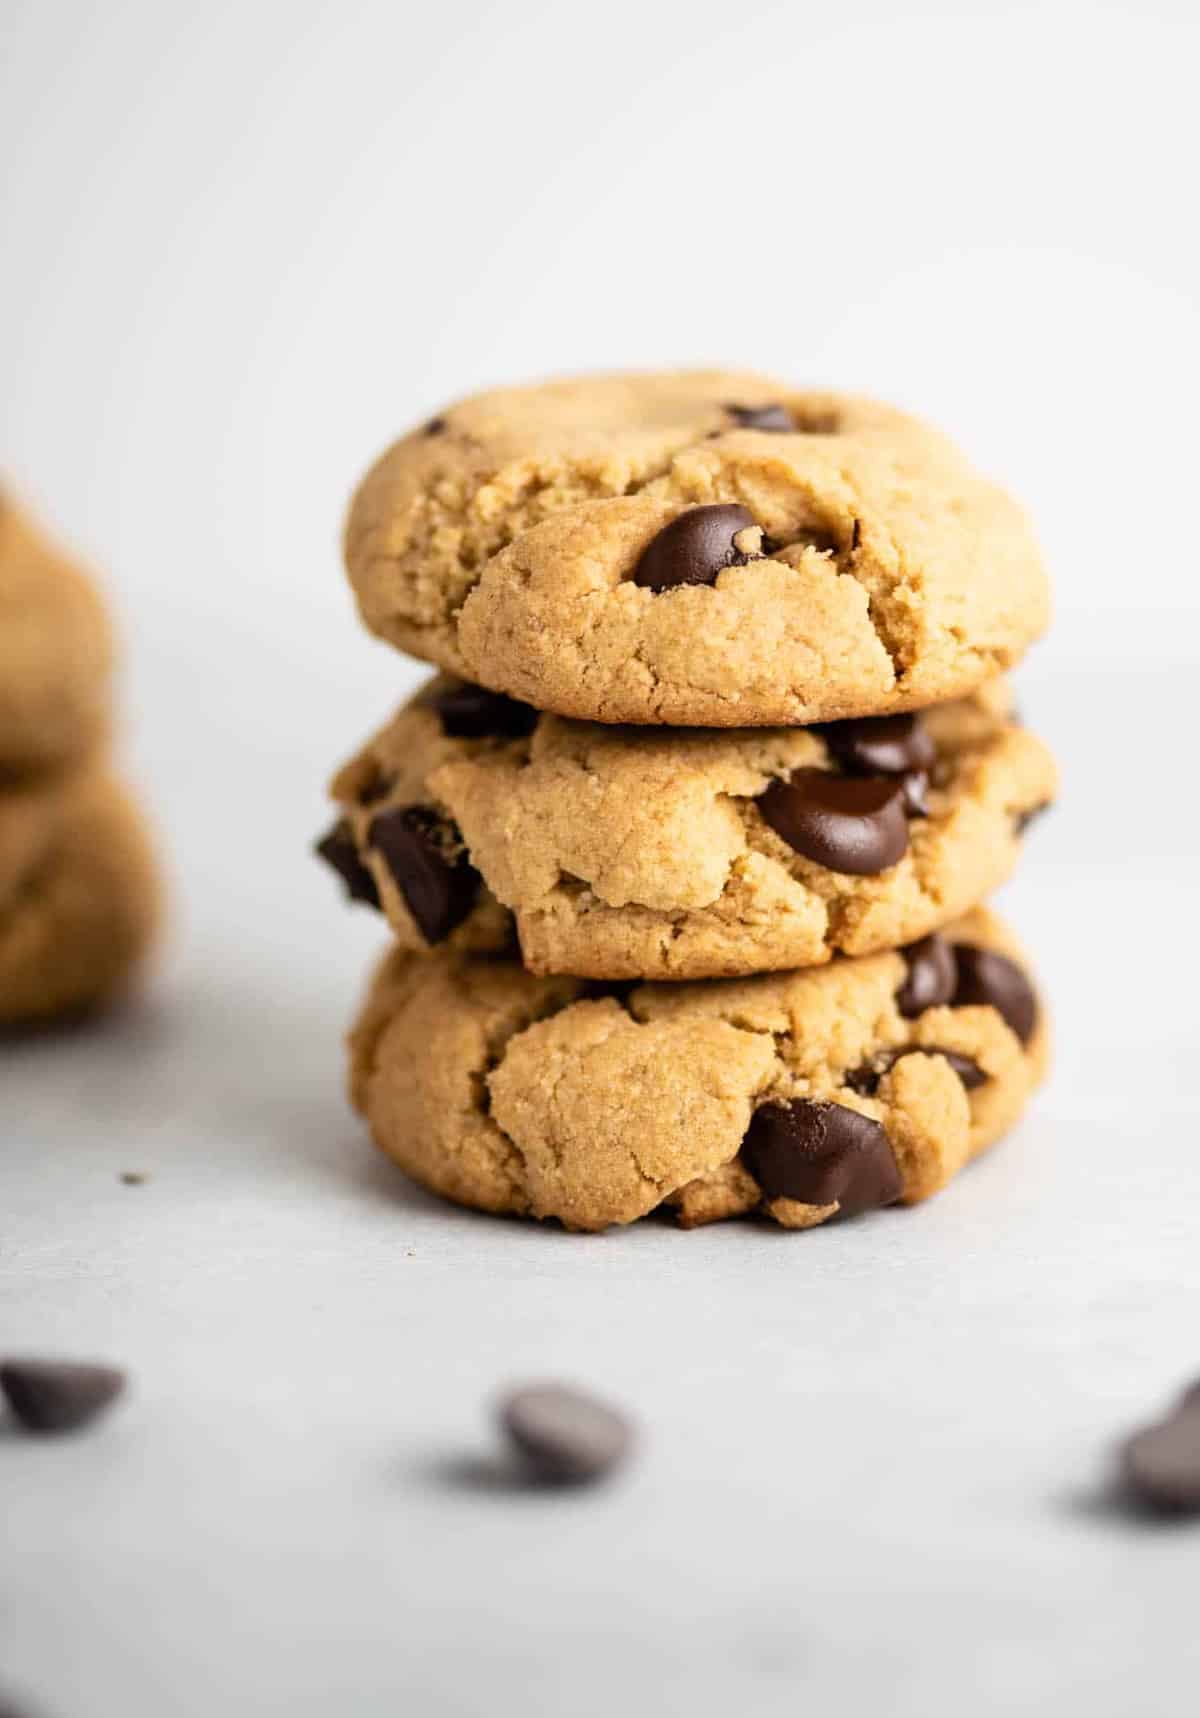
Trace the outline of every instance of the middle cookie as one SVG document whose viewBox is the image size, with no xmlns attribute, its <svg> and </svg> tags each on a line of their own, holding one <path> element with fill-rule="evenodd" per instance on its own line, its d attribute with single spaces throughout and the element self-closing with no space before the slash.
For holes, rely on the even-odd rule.
<svg viewBox="0 0 1200 1718">
<path fill-rule="evenodd" d="M 807 729 L 689 730 L 608 727 L 542 715 L 505 697 L 440 676 L 425 686 L 336 776 L 331 789 L 343 815 L 318 848 L 356 897 L 383 909 L 402 947 L 419 950 L 444 943 L 465 952 L 496 952 L 512 945 L 513 920 L 528 970 L 607 979 L 692 979 L 791 969 L 910 943 L 949 922 L 991 893 L 1013 870 L 1028 822 L 1056 793 L 1056 770 L 1047 748 L 1013 719 L 1006 683 L 914 715 L 854 720 Z"/>
</svg>

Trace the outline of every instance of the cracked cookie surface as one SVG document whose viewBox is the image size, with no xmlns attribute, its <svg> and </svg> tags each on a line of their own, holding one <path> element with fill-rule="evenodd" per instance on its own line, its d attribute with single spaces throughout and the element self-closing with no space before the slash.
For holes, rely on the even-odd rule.
<svg viewBox="0 0 1200 1718">
<path fill-rule="evenodd" d="M 1057 771 L 1045 746 L 1015 722 L 1004 682 L 910 718 L 809 729 L 691 730 L 604 727 L 556 718 L 442 676 L 429 683 L 334 779 L 342 842 L 364 897 L 383 907 L 402 947 L 494 952 L 511 948 L 514 918 L 524 964 L 533 971 L 612 979 L 722 977 L 822 964 L 838 953 L 860 954 L 913 941 L 963 913 L 1005 880 L 1017 862 L 1028 817 L 1054 799 Z M 776 806 L 793 781 L 859 781 L 882 764 L 894 774 L 880 778 L 885 802 L 916 793 L 920 804 L 889 806 L 904 846 L 897 861 L 865 873 L 835 868 L 860 858 L 806 842 Z M 416 807 L 445 832 L 443 850 L 458 859 L 453 913 L 421 927 L 409 906 L 411 854 L 387 836 Z M 872 825 L 870 817 L 850 819 L 851 833 Z"/>
<path fill-rule="evenodd" d="M 126 987 L 152 939 L 160 919 L 160 890 L 155 861 L 142 819 L 125 792 L 104 774 L 95 774 L 76 783 L 67 794 L 51 839 L 35 864 L 0 904 L 0 1027 L 27 1025 L 84 1012 L 110 1001 Z"/>
<path fill-rule="evenodd" d="M 977 475 L 944 437 L 898 410 L 857 397 L 798 390 L 760 375 L 716 371 L 596 377 L 488 392 L 460 402 L 394 445 L 364 478 L 351 506 L 345 536 L 346 563 L 364 621 L 379 637 L 449 670 L 557 714 L 594 721 L 739 727 L 805 723 L 907 710 L 967 693 L 1013 664 L 1048 622 L 1048 586 L 1037 547 L 1022 511 L 1003 492 Z M 691 509 L 727 513 L 728 543 L 701 527 L 688 544 L 666 541 Z"/>
<path fill-rule="evenodd" d="M 110 626 L 100 594 L 86 575 L 42 536 L 22 511 L 0 489 L 0 772 L 28 772 L 58 768 L 76 761 L 96 746 L 106 732 L 114 649 Z"/>
<path fill-rule="evenodd" d="M 1019 947 L 997 917 L 981 909 L 912 949 L 835 962 L 825 969 L 703 984 L 647 985 L 613 994 L 573 978 L 532 976 L 511 960 L 444 952 L 418 957 L 394 948 L 377 971 L 350 1039 L 351 1095 L 381 1149 L 422 1185 L 456 1202 L 492 1212 L 558 1219 L 570 1229 L 595 1230 L 671 1207 L 685 1227 L 759 1210 L 786 1227 L 803 1228 L 885 1203 L 915 1203 L 934 1193 L 1015 1122 L 1047 1062 L 1047 1035 Z"/>
</svg>

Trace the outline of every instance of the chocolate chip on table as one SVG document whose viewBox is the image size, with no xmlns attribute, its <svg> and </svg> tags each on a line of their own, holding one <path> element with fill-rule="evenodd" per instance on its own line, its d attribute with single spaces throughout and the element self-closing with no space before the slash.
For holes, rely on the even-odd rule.
<svg viewBox="0 0 1200 1718">
<path fill-rule="evenodd" d="M 381 906 L 377 885 L 370 871 L 360 857 L 348 823 L 340 819 L 315 845 L 314 852 L 336 872 L 343 881 L 349 900 L 367 904 L 377 909 Z"/>
<path fill-rule="evenodd" d="M 77 1429 L 87 1424 L 120 1395 L 126 1384 L 126 1374 L 118 1368 L 100 1364 L 31 1359 L 16 1359 L 0 1363 L 0 1387 L 16 1420 L 29 1431 L 47 1433 Z"/>
<path fill-rule="evenodd" d="M 731 403 L 724 407 L 725 411 L 736 420 L 738 427 L 770 433 L 786 433 L 796 431 L 798 427 L 790 412 L 782 404 L 774 403 L 758 406 L 745 406 Z"/>
<path fill-rule="evenodd" d="M 1163 1514 L 1200 1514 L 1200 1392 L 1194 1386 L 1167 1417 L 1129 1437 L 1121 1452 L 1121 1474 L 1127 1490 L 1142 1504 Z"/>
<path fill-rule="evenodd" d="M 756 802 L 766 822 L 796 851 L 831 870 L 847 874 L 874 875 L 895 865 L 909 848 L 903 783 L 893 778 L 841 776 L 813 767 L 794 771 L 790 778 L 776 780 Z"/>
<path fill-rule="evenodd" d="M 711 585 L 723 569 L 761 558 L 766 541 L 751 512 L 740 504 L 703 505 L 686 510 L 663 528 L 644 549 L 633 573 L 633 582 L 657 592 L 684 585 Z"/>
<path fill-rule="evenodd" d="M 1022 1043 L 1030 1042 L 1037 1020 L 1037 1000 L 1025 975 L 1013 961 L 993 950 L 957 942 L 954 946 L 957 976 L 952 1006 L 986 1005 L 995 1008 Z"/>
<path fill-rule="evenodd" d="M 383 811 L 372 820 L 368 833 L 369 842 L 381 855 L 422 936 L 430 945 L 442 942 L 467 917 L 476 902 L 481 882 L 479 874 L 470 864 L 456 829 L 428 806 L 414 805 Z"/>
<path fill-rule="evenodd" d="M 915 1018 L 929 1008 L 948 1004 L 954 994 L 957 981 L 957 969 L 953 948 L 944 937 L 932 934 L 900 950 L 907 966 L 907 976 L 895 996 L 899 1012 L 906 1018 Z"/>
<path fill-rule="evenodd" d="M 627 1455 L 632 1439 L 631 1425 L 622 1414 L 589 1394 L 563 1385 L 539 1384 L 516 1389 L 503 1398 L 498 1409 L 499 1423 L 531 1477 L 544 1485 L 577 1485 L 594 1481 L 611 1472 Z"/>
<path fill-rule="evenodd" d="M 844 1083 L 850 1089 L 864 1096 L 873 1096 L 877 1092 L 881 1079 L 901 1058 L 910 1054 L 921 1054 L 941 1057 L 946 1061 L 968 1091 L 987 1084 L 988 1076 L 973 1059 L 941 1047 L 910 1045 L 886 1051 L 844 1076 Z"/>
<path fill-rule="evenodd" d="M 436 694 L 430 701 L 440 717 L 445 736 L 459 738 L 524 737 L 533 732 L 540 713 L 531 706 L 504 695 L 467 683 L 458 683 Z"/>
<path fill-rule="evenodd" d="M 817 1206 L 838 1205 L 841 1217 L 894 1203 L 902 1193 L 901 1177 L 885 1131 L 878 1122 L 840 1104 L 798 1099 L 790 1103 L 770 1103 L 757 1109 L 741 1145 L 741 1159 L 767 1199 L 786 1198 Z"/>
</svg>

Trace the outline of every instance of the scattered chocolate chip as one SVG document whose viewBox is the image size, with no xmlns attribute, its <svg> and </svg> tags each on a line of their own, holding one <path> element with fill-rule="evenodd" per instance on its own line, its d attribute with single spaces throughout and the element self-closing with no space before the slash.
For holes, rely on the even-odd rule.
<svg viewBox="0 0 1200 1718">
<path fill-rule="evenodd" d="M 1192 1389 L 1169 1417 L 1129 1437 L 1121 1453 L 1121 1471 L 1126 1487 L 1140 1503 L 1163 1514 L 1175 1515 L 1200 1513 L 1200 1396 Z"/>
<path fill-rule="evenodd" d="M 28 1430 L 47 1433 L 75 1429 L 86 1425 L 123 1392 L 127 1376 L 117 1368 L 97 1364 L 28 1359 L 0 1362 L 0 1387 L 16 1419 Z"/>
<path fill-rule="evenodd" d="M 454 738 L 523 737 L 533 732 L 539 713 L 533 707 L 504 695 L 467 683 L 458 683 L 436 694 L 430 701 L 440 716 L 444 733 Z"/>
<path fill-rule="evenodd" d="M 1014 832 L 1019 837 L 1023 836 L 1032 824 L 1043 816 L 1050 808 L 1050 802 L 1043 802 L 1017 815 L 1014 821 Z"/>
<path fill-rule="evenodd" d="M 735 419 L 739 427 L 771 433 L 796 431 L 796 423 L 789 411 L 782 404 L 774 403 L 761 406 L 744 406 L 736 404 L 727 404 L 724 409 Z"/>
<path fill-rule="evenodd" d="M 533 1478 L 546 1485 L 575 1485 L 594 1481 L 609 1473 L 626 1456 L 632 1440 L 631 1426 L 623 1415 L 587 1393 L 564 1386 L 543 1383 L 514 1390 L 503 1399 L 498 1408 L 499 1423 Z"/>
<path fill-rule="evenodd" d="M 365 903 L 379 910 L 380 904 L 378 889 L 372 874 L 360 858 L 347 821 L 341 819 L 315 845 L 314 852 L 342 878 L 349 900 Z"/>
<path fill-rule="evenodd" d="M 907 964 L 907 975 L 896 995 L 897 1008 L 904 1018 L 915 1018 L 929 1008 L 948 1004 L 954 995 L 957 979 L 956 963 L 953 949 L 945 938 L 934 933 L 900 950 Z"/>
<path fill-rule="evenodd" d="M 123 1184 L 132 1186 L 143 1185 L 149 1180 L 148 1172 L 128 1170 L 121 1172 L 119 1179 Z"/>
<path fill-rule="evenodd" d="M 1025 975 L 1013 961 L 995 951 L 958 942 L 954 947 L 957 977 L 952 1006 L 988 1005 L 996 1009 L 1022 1043 L 1029 1043 L 1037 1020 L 1037 1004 L 1035 995 Z"/>
<path fill-rule="evenodd" d="M 765 541 L 751 512 L 739 504 L 697 506 L 682 513 L 661 530 L 645 548 L 632 575 L 633 582 L 656 592 L 683 585 L 706 585 L 714 583 L 721 570 L 760 558 Z"/>
<path fill-rule="evenodd" d="M 967 1090 L 974 1090 L 986 1083 L 989 1078 L 973 1059 L 943 1048 L 911 1045 L 883 1052 L 871 1061 L 846 1074 L 843 1081 L 848 1088 L 864 1096 L 874 1096 L 883 1076 L 903 1057 L 910 1054 L 938 1055 L 946 1060 Z"/>
<path fill-rule="evenodd" d="M 832 870 L 847 874 L 874 875 L 889 868 L 901 859 L 909 846 L 903 783 L 891 778 L 840 776 L 819 769 L 807 768 L 795 771 L 790 778 L 775 781 L 756 802 L 765 820 L 796 852 Z"/>
<path fill-rule="evenodd" d="M 818 731 L 841 768 L 857 775 L 905 775 L 911 772 L 928 773 L 936 758 L 934 743 L 917 714 L 903 714 L 895 716 L 853 719 L 820 725 Z"/>
<path fill-rule="evenodd" d="M 447 420 L 441 416 L 436 416 L 427 422 L 424 427 L 424 433 L 428 438 L 444 434 L 448 427 Z"/>
<path fill-rule="evenodd" d="M 456 829 L 428 806 L 414 805 L 382 812 L 373 819 L 367 832 L 371 846 L 379 851 L 416 924 L 427 944 L 439 944 L 465 919 L 474 906 L 481 883 L 480 875 L 470 864 Z"/>
<path fill-rule="evenodd" d="M 884 1129 L 878 1122 L 836 1103 L 798 1100 L 788 1103 L 770 1103 L 756 1110 L 741 1147 L 741 1158 L 767 1198 L 786 1198 L 817 1206 L 837 1204 L 842 1217 L 895 1202 L 903 1192 L 899 1171 Z"/>
</svg>

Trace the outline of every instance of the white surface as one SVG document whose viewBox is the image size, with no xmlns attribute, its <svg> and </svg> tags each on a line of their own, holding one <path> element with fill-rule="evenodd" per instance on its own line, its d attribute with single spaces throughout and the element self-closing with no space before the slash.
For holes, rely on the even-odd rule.
<svg viewBox="0 0 1200 1718">
<path fill-rule="evenodd" d="M 1182 4 L 608 6 L 584 22 L 563 6 L 9 4 L 0 73 L 0 454 L 13 478 L 109 569 L 129 644 L 129 749 L 172 856 L 178 913 L 172 958 L 144 1008 L 94 1034 L 6 1048 L 0 1070 L 0 1346 L 110 1354 L 136 1373 L 131 1401 L 86 1440 L 45 1446 L 0 1437 L 0 1678 L 63 1718 L 652 1711 L 942 1714 L 1177 1712 L 1195 1687 L 1197 1534 L 1137 1528 L 1101 1499 L 1110 1441 L 1198 1371 L 1197 823 L 1191 785 L 1200 585 L 1190 544 L 1198 371 L 1195 12 Z M 337 518 L 352 477 L 388 435 L 467 386 L 557 369 L 726 357 L 886 393 L 939 419 L 1034 505 L 1059 579 L 1059 629 L 1021 677 L 1028 716 L 1062 751 L 1070 792 L 1006 901 L 1035 951 L 1060 1017 L 1057 1078 L 1017 1138 L 925 1208 L 796 1238 L 736 1225 L 684 1237 L 654 1226 L 590 1241 L 474 1219 L 432 1204 L 373 1159 L 342 1102 L 339 1039 L 378 933 L 305 858 L 328 770 L 416 675 L 357 631 L 335 566 Z M 488 1448 L 487 1396 L 512 1377 L 570 1374 L 630 1405 L 645 1429 L 640 1460 L 607 1492 L 548 1500 L 469 1484 L 461 1462 Z"/>
</svg>

